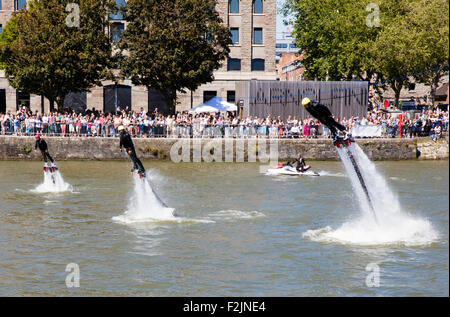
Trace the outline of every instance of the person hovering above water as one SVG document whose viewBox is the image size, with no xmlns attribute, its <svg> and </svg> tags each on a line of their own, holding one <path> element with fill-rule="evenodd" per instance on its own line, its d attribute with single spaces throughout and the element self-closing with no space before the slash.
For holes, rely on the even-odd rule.
<svg viewBox="0 0 450 317">
<path fill-rule="evenodd" d="M 333 118 L 332 114 L 329 109 L 325 106 L 317 102 L 312 102 L 309 98 L 305 98 L 302 100 L 302 104 L 308 112 L 323 124 L 328 127 L 332 136 L 334 141 L 336 141 L 338 137 L 338 130 L 344 132 L 345 136 L 344 135 L 344 140 L 351 139 L 351 135 L 346 131 L 346 127 L 339 123 Z"/>
<path fill-rule="evenodd" d="M 126 151 L 132 161 L 133 165 L 132 172 L 136 170 L 137 170 L 139 174 L 141 177 L 145 177 L 145 169 L 142 163 L 139 159 L 136 154 L 135 148 L 132 140 L 131 137 L 123 125 L 122 125 L 118 127 L 118 130 L 120 134 L 120 150 L 122 153 L 122 146 Z"/>
<path fill-rule="evenodd" d="M 35 152 L 39 146 L 39 150 L 40 149 L 42 155 L 45 162 L 47 164 L 49 159 L 52 163 L 52 167 L 56 167 L 55 161 L 53 159 L 50 155 L 48 151 L 48 147 L 46 141 L 42 139 L 41 139 L 39 134 L 36 134 L 35 139 L 36 139 L 35 146 Z"/>
<path fill-rule="evenodd" d="M 292 164 L 297 164 L 296 166 L 296 170 L 299 172 L 304 172 L 306 167 L 306 163 L 304 159 L 302 157 L 301 153 L 298 153 L 297 159 L 291 162 L 288 162 L 287 165 L 292 166 L 294 165 Z"/>
</svg>

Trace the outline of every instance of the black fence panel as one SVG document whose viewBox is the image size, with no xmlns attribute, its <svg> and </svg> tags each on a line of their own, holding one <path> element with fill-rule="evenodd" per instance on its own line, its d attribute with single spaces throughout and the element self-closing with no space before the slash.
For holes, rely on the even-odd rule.
<svg viewBox="0 0 450 317">
<path fill-rule="evenodd" d="M 368 102 L 368 82 L 314 82 L 308 81 L 294 82 L 272 81 L 250 81 L 249 97 L 249 116 L 265 117 L 270 114 L 274 117 L 280 116 L 284 121 L 290 115 L 302 119 L 306 119 L 309 115 L 302 105 L 302 98 L 307 97 L 313 101 L 317 101 L 328 107 L 335 116 L 337 118 L 341 119 L 353 116 L 361 118 L 366 115 Z"/>
</svg>

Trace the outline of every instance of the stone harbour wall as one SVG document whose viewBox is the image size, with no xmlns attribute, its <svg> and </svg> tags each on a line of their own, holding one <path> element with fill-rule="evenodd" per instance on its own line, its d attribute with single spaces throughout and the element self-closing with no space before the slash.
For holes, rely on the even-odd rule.
<svg viewBox="0 0 450 317">
<path fill-rule="evenodd" d="M 161 160 L 188 161 L 200 161 L 199 156 L 208 161 L 256 161 L 265 154 L 269 156 L 271 145 L 271 140 L 263 140 L 203 139 L 170 139 L 162 138 L 140 139 L 135 138 L 134 142 L 138 157 L 145 159 Z M 435 142 L 430 138 L 396 139 L 357 139 L 356 141 L 371 160 L 432 160 L 449 158 L 449 140 L 447 136 Z M 119 138 L 109 138 L 47 137 L 49 152 L 55 160 L 127 160 L 126 154 L 119 151 Z M 308 160 L 339 160 L 339 156 L 330 139 L 284 139 L 275 141 L 271 149 L 278 148 L 278 160 L 288 160 L 296 157 L 298 152 L 302 153 L 304 158 Z M 35 141 L 33 137 L 0 136 L 0 160 L 43 160 L 40 151 L 34 151 Z"/>
</svg>

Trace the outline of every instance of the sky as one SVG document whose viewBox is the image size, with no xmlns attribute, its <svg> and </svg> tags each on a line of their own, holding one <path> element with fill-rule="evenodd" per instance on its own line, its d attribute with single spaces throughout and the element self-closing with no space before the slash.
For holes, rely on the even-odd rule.
<svg viewBox="0 0 450 317">
<path fill-rule="evenodd" d="M 284 4 L 285 0 L 277 0 L 277 33 L 280 33 L 287 30 L 287 26 L 284 26 L 283 21 L 283 17 L 280 13 L 279 15 L 278 8 L 279 8 Z"/>
</svg>

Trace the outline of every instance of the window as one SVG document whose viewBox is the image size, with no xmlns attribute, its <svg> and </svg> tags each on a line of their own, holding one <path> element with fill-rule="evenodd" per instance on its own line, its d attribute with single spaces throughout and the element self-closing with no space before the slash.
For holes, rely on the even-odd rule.
<svg viewBox="0 0 450 317">
<path fill-rule="evenodd" d="M 2 32 L 2 24 L 0 24 L 0 35 Z M 0 9 L 1 9 L 1 8 L 0 7 Z"/>
<path fill-rule="evenodd" d="M 265 60 L 263 59 L 252 59 L 251 66 L 251 70 L 254 71 L 264 71 L 265 69 Z"/>
<path fill-rule="evenodd" d="M 122 12 L 121 13 L 120 8 L 127 6 L 125 0 L 116 0 L 116 5 L 119 10 L 117 13 L 111 13 L 109 16 L 110 19 L 115 20 L 123 20 L 124 18 Z"/>
<path fill-rule="evenodd" d="M 24 90 L 17 89 L 16 92 L 16 109 L 18 110 L 21 106 L 30 107 L 30 94 Z"/>
<path fill-rule="evenodd" d="M 231 39 L 233 44 L 239 44 L 239 28 L 232 28 L 230 29 L 231 35 Z"/>
<path fill-rule="evenodd" d="M 241 69 L 241 59 L 229 58 L 228 57 L 228 61 L 227 70 L 230 71 L 240 71 Z"/>
<path fill-rule="evenodd" d="M 235 91 L 227 91 L 227 102 L 232 103 L 234 104 L 236 99 L 236 95 Z"/>
<path fill-rule="evenodd" d="M 290 44 L 290 48 L 295 49 L 297 48 L 296 44 Z"/>
<path fill-rule="evenodd" d="M 217 95 L 217 91 L 204 91 L 203 94 L 203 103 L 206 103 L 207 102 L 213 98 Z"/>
<path fill-rule="evenodd" d="M 253 44 L 263 44 L 263 29 L 261 28 L 254 28 L 253 35 Z"/>
<path fill-rule="evenodd" d="M 125 24 L 116 22 L 111 24 L 111 31 L 110 33 L 111 37 L 111 41 L 115 43 L 119 42 L 122 34 L 124 31 L 124 25 Z"/>
<path fill-rule="evenodd" d="M 263 13 L 263 0 L 253 0 L 253 13 L 254 13 L 258 14 Z"/>
<path fill-rule="evenodd" d="M 276 46 L 276 48 L 287 48 L 287 44 L 281 43 L 277 43 Z"/>
<path fill-rule="evenodd" d="M 130 86 L 122 85 L 110 85 L 104 87 L 103 90 L 104 99 L 103 111 L 106 113 L 111 113 L 116 114 L 118 107 L 124 110 L 127 106 L 131 108 L 132 102 L 132 90 Z"/>
<path fill-rule="evenodd" d="M 24 0 L 14 0 L 14 10 L 19 10 L 25 8 L 26 8 L 26 2 L 28 1 Z"/>
<path fill-rule="evenodd" d="M 229 3 L 229 13 L 239 13 L 239 0 L 230 0 Z"/>
<path fill-rule="evenodd" d="M 0 89 L 0 113 L 6 113 L 6 89 Z"/>
<path fill-rule="evenodd" d="M 207 31 L 205 35 L 205 39 L 207 43 L 210 43 L 214 41 L 215 39 L 214 35 L 211 33 Z"/>
</svg>

